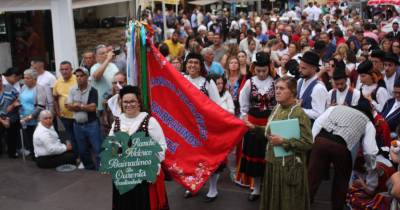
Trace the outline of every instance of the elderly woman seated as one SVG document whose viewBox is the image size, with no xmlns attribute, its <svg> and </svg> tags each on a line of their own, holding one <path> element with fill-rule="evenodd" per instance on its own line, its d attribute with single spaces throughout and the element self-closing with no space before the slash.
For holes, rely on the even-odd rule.
<svg viewBox="0 0 400 210">
<path fill-rule="evenodd" d="M 47 110 L 40 111 L 39 118 L 40 122 L 38 124 L 34 132 L 33 136 L 34 154 L 35 152 L 36 162 L 39 168 L 54 168 L 61 165 L 66 164 L 75 164 L 75 158 L 72 152 L 72 148 L 71 144 L 65 144 L 61 143 L 59 137 L 52 124 L 53 120 L 53 116 L 51 112 Z"/>
</svg>

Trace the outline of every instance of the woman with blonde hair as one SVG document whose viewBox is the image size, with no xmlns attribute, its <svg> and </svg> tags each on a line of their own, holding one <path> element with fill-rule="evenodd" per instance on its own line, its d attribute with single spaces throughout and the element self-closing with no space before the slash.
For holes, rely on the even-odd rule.
<svg viewBox="0 0 400 210">
<path fill-rule="evenodd" d="M 392 52 L 392 42 L 391 40 L 387 38 L 383 38 L 381 42 L 380 43 L 380 49 L 382 49 L 382 51 L 386 52 L 384 53 Z"/>
<path fill-rule="evenodd" d="M 352 52 L 349 47 L 346 43 L 339 44 L 334 54 L 334 58 L 335 58 L 339 61 L 342 60 L 346 65 L 346 73 L 348 74 L 355 69 L 356 58 L 354 54 Z M 335 57 L 336 55 L 338 57 Z"/>
</svg>

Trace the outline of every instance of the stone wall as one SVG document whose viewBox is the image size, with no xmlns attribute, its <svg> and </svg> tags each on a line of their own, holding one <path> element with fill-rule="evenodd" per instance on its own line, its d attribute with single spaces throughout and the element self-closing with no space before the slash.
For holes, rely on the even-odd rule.
<svg viewBox="0 0 400 210">
<path fill-rule="evenodd" d="M 119 44 L 125 40 L 125 27 L 116 27 L 112 28 L 105 28 L 83 29 L 76 29 L 76 40 L 78 52 L 78 56 L 81 60 L 81 56 L 84 51 L 89 50 L 94 50 L 95 47 L 100 44 Z"/>
</svg>

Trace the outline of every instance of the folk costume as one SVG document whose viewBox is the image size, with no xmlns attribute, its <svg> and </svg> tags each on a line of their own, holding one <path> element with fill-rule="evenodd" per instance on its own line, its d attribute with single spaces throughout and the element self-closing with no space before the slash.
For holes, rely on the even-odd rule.
<svg viewBox="0 0 400 210">
<path fill-rule="evenodd" d="M 348 85 L 346 85 L 347 87 L 342 91 L 336 88 L 331 89 L 328 94 L 328 98 L 327 102 L 328 106 L 341 105 L 353 106 L 357 105 L 360 98 L 360 91 L 355 89 L 354 89 Z M 332 76 L 333 80 L 347 79 L 349 77 L 346 75 L 345 68 L 345 64 L 342 62 L 337 62 L 336 66 L 335 64 L 335 69 Z"/>
<path fill-rule="evenodd" d="M 396 128 L 400 123 L 400 100 L 399 100 L 395 98 L 391 98 L 393 99 L 389 99 L 384 106 L 382 111 L 381 114 L 385 119 L 388 124 L 389 124 L 390 130 L 393 136 L 391 137 L 395 137 L 396 135 Z M 394 87 L 395 88 L 400 88 L 400 79 L 399 79 L 395 82 Z"/>
<path fill-rule="evenodd" d="M 311 78 L 307 79 L 299 79 L 297 86 L 297 97 L 301 102 L 301 106 L 305 112 L 312 122 L 325 111 L 326 107 L 326 102 L 328 93 L 325 86 L 322 82 L 318 80 L 316 75 Z M 319 57 L 315 52 L 307 51 L 300 59 L 304 62 L 315 67 L 319 67 Z"/>
<path fill-rule="evenodd" d="M 311 201 L 315 195 L 324 175 L 332 162 L 334 169 L 334 181 L 332 187 L 332 209 L 342 209 L 345 204 L 346 195 L 355 157 L 359 147 L 362 147 L 368 173 L 368 176 L 373 176 L 377 173 L 375 171 L 376 161 L 376 156 L 379 150 L 376 143 L 375 136 L 376 130 L 370 118 L 365 114 L 358 110 L 365 110 L 369 109 L 369 102 L 364 102 L 358 105 L 356 109 L 344 105 L 333 106 L 327 109 L 315 122 L 312 130 L 314 141 L 310 157 L 310 161 L 308 169 Z"/>
<path fill-rule="evenodd" d="M 378 82 L 370 85 L 362 84 L 360 89 L 361 95 L 362 95 L 366 98 L 370 98 L 372 99 L 370 103 L 372 104 L 376 111 L 381 112 L 386 102 L 390 97 L 390 96 L 385 87 L 384 82 Z M 358 66 L 357 70 L 359 75 L 362 74 L 372 74 L 373 65 L 371 61 L 365 61 Z"/>
<path fill-rule="evenodd" d="M 200 76 L 193 78 L 189 75 L 185 75 L 185 78 L 190 82 L 204 94 L 217 104 L 222 107 L 222 100 L 219 94 L 218 88 L 213 80 L 208 81 L 204 76 Z M 225 166 L 224 162 L 219 167 L 214 174 L 210 176 L 209 181 L 209 190 L 205 198 L 205 202 L 211 202 L 216 199 L 218 194 L 217 185 L 219 174 Z M 204 63 L 201 55 L 194 53 L 189 53 L 186 60 L 193 59 L 197 59 L 202 64 L 201 74 L 205 75 Z M 187 189 L 183 197 L 188 198 L 193 195 Z"/>
<path fill-rule="evenodd" d="M 310 209 L 307 171 L 306 160 L 307 152 L 312 148 L 312 141 L 311 124 L 308 117 L 299 105 L 296 104 L 288 106 L 277 105 L 270 117 L 269 122 L 277 120 L 298 119 L 300 130 L 300 139 L 293 139 L 289 141 L 285 141 L 282 145 L 287 151 L 292 151 L 293 155 L 282 157 L 275 157 L 273 149 L 273 146 L 268 143 L 266 154 L 266 166 L 263 191 L 260 210 L 269 209 L 269 210 L 276 209 L 286 210 L 297 209 L 301 210 Z M 269 135 L 271 130 L 267 126 L 266 134 Z"/>
<path fill-rule="evenodd" d="M 128 192 L 122 195 L 121 196 L 113 183 L 113 210 L 165 210 L 169 209 L 164 182 L 164 175 L 162 170 L 160 169 L 155 183 L 149 183 L 144 181 Z M 144 132 L 159 144 L 162 149 L 163 150 L 157 154 L 160 162 L 164 159 L 165 152 L 167 147 L 164 135 L 161 127 L 157 121 L 146 112 L 142 112 L 134 118 L 129 118 L 122 114 L 118 117 L 116 117 L 109 135 L 112 135 L 116 132 L 122 131 L 131 135 L 137 132 Z"/>
<path fill-rule="evenodd" d="M 255 125 L 256 129 L 249 131 L 245 134 L 242 149 L 242 154 L 239 171 L 245 175 L 258 179 L 254 179 L 254 189 L 248 200 L 256 199 L 253 195 L 259 195 L 261 180 L 264 175 L 265 165 L 265 157 L 266 139 L 263 130 L 267 124 L 267 120 L 272 110 L 276 104 L 274 80 L 270 75 L 264 80 L 260 80 L 257 76 L 253 76 L 251 79 L 247 80 L 242 90 L 241 91 L 239 99 L 242 118 L 246 115 L 249 122 Z M 253 65 L 260 66 L 268 66 L 270 63 L 269 55 L 263 52 L 261 52 L 256 54 L 256 60 Z"/>
</svg>

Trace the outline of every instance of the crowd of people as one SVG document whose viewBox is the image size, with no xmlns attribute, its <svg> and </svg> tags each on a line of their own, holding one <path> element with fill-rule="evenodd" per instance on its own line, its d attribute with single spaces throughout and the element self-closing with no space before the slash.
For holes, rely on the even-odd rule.
<svg viewBox="0 0 400 210">
<path fill-rule="evenodd" d="M 309 209 L 322 180 L 332 178 L 332 209 L 343 209 L 346 204 L 353 209 L 374 208 L 378 206 L 388 209 L 392 201 L 400 200 L 400 174 L 397 170 L 400 152 L 400 38 L 399 23 L 394 21 L 398 14 L 394 7 L 387 6 L 371 8 L 368 12 L 371 19 L 367 19 L 345 1 L 328 5 L 309 2 L 303 11 L 297 4 L 286 11 L 273 10 L 264 14 L 259 14 L 254 11 L 233 16 L 227 8 L 215 14 L 197 8 L 189 12 L 181 10 L 177 15 L 171 10 L 165 16 L 158 10 L 153 13 L 144 13 L 143 18 L 154 30 L 153 42 L 178 72 L 214 102 L 244 122 L 249 129 L 240 143 L 235 147 L 226 164 L 222 164 L 210 177 L 205 202 L 213 202 L 218 196 L 218 181 L 220 172 L 228 167 L 231 180 L 236 184 L 249 189 L 249 202 L 261 199 L 260 209 Z M 45 62 L 40 58 L 32 59 L 31 66 L 23 72 L 16 68 L 9 68 L 2 76 L 0 88 L 0 132 L 6 141 L 7 153 L 11 159 L 22 155 L 30 157 L 40 168 L 53 168 L 63 164 L 75 164 L 90 170 L 99 170 L 102 139 L 118 131 L 124 131 L 130 134 L 144 130 L 159 143 L 163 151 L 159 157 L 163 161 L 166 148 L 165 138 L 157 121 L 140 109 L 140 93 L 137 88 L 127 85 L 126 70 L 126 52 L 124 46 L 117 56 L 114 45 L 98 45 L 94 50 L 83 53 L 81 66 L 74 69 L 69 61 L 63 61 L 58 68 L 59 78 L 45 70 Z M 133 206 L 143 209 L 149 209 L 154 200 L 149 193 L 153 188 L 162 188 L 163 171 L 161 171 L 156 183 L 144 183 L 124 196 L 117 195 L 114 188 L 113 209 L 122 209 Z M 287 139 L 272 132 L 270 122 L 297 119 L 300 137 Z M 168 209 L 166 197 L 160 196 L 158 202 L 159 209 Z M 67 138 L 59 138 L 58 121 L 63 125 Z M 283 148 L 287 155 L 277 156 L 274 151 L 278 147 Z M 390 22 L 391 30 L 385 31 L 381 21 Z M 196 195 L 187 190 L 183 196 L 189 198 Z M 167 22 L 167 30 L 163 31 L 163 17 Z M 23 85 L 19 82 L 22 76 Z"/>
</svg>

